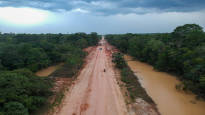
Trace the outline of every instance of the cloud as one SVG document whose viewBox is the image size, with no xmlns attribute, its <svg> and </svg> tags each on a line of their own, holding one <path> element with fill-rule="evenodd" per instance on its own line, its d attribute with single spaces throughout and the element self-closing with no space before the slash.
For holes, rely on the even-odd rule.
<svg viewBox="0 0 205 115">
<path fill-rule="evenodd" d="M 49 22 L 45 22 L 39 25 L 25 27 L 12 25 L 5 25 L 4 23 L 0 23 L 0 31 L 2 32 L 6 32 L 29 33 L 67 33 L 84 32 L 88 33 L 93 32 L 97 32 L 101 34 L 120 33 L 150 33 L 167 32 L 171 32 L 178 26 L 183 25 L 189 23 L 195 23 L 205 28 L 205 11 L 189 12 L 169 12 L 155 13 L 137 14 L 133 13 L 125 14 L 117 14 L 109 15 L 105 16 L 93 15 L 90 13 L 82 13 L 78 10 L 76 11 L 72 11 L 52 12 L 54 16 L 52 17 L 48 17 L 50 18 Z M 141 8 L 139 11 L 142 10 Z"/>
<path fill-rule="evenodd" d="M 102 34 L 113 33 L 125 33 L 127 32 L 140 33 L 171 32 L 177 26 L 182 25 L 188 23 L 195 23 L 200 25 L 205 28 L 205 0 L 0 0 L 0 31 L 4 32 L 33 33 L 52 33 L 83 32 L 87 32 L 87 33 L 95 31 Z"/>
<path fill-rule="evenodd" d="M 75 9 L 71 10 L 71 12 L 75 12 L 84 13 L 90 13 L 88 12 L 90 11 L 86 10 L 80 8 Z"/>
<path fill-rule="evenodd" d="M 205 0 L 11 0 L 1 0 L 0 5 L 0 7 L 8 7 L 6 6 L 15 7 L 31 7 L 36 8 L 53 11 L 74 11 L 78 10 L 78 12 L 85 13 L 86 10 L 87 14 L 89 12 L 94 14 L 95 15 L 104 15 L 123 14 L 127 14 L 131 13 L 140 14 L 144 14 L 154 12 L 190 12 L 202 10 L 205 8 Z"/>
<path fill-rule="evenodd" d="M 49 17 L 51 17 L 51 13 L 47 11 L 43 10 L 36 9 L 32 8 L 25 8 L 27 7 L 22 8 L 6 7 L 1 8 L 0 6 L 0 23 L 8 24 L 13 25 L 26 26 L 37 25 L 43 23 L 41 22 L 45 22 L 48 18 Z"/>
</svg>

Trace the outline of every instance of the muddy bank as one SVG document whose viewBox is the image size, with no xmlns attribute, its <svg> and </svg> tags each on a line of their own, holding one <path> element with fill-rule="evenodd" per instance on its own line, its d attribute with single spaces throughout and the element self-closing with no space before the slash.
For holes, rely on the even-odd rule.
<svg viewBox="0 0 205 115">
<path fill-rule="evenodd" d="M 176 87 L 176 84 L 180 83 L 180 81 L 176 79 L 176 77 L 163 72 L 158 72 L 154 70 L 153 71 L 153 67 L 147 64 L 137 61 L 132 61 L 132 58 L 128 56 L 125 56 L 125 60 L 126 59 L 128 64 L 140 81 L 140 82 L 147 92 L 151 97 L 157 105 L 159 112 L 163 115 L 204 115 L 205 111 L 205 102 L 196 100 L 195 95 L 191 94 L 188 94 L 181 91 L 176 90 L 175 85 Z"/>
<path fill-rule="evenodd" d="M 44 77 L 48 76 L 55 71 L 64 64 L 62 63 L 56 65 L 50 66 L 47 68 L 41 70 L 35 73 L 37 76 Z"/>
</svg>

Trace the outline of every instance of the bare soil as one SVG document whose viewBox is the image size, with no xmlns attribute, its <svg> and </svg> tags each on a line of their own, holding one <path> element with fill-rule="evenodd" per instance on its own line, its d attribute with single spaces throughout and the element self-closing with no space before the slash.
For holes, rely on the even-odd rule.
<svg viewBox="0 0 205 115">
<path fill-rule="evenodd" d="M 64 64 L 62 63 L 56 65 L 50 66 L 47 68 L 41 70 L 35 73 L 37 76 L 42 77 L 47 77 L 48 76 L 55 71 Z"/>
</svg>

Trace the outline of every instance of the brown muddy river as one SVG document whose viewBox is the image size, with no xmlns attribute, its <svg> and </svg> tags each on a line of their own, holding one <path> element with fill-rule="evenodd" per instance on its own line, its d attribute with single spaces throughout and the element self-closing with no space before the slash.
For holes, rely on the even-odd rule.
<svg viewBox="0 0 205 115">
<path fill-rule="evenodd" d="M 35 73 L 36 75 L 41 77 L 45 77 L 51 74 L 52 73 L 61 66 L 64 64 L 62 63 L 56 65 L 50 66 Z"/>
<path fill-rule="evenodd" d="M 196 100 L 194 95 L 192 94 L 188 94 L 181 91 L 176 90 L 175 85 L 181 82 L 175 78 L 177 77 L 171 75 L 164 72 L 158 72 L 154 70 L 153 71 L 153 67 L 147 64 L 137 61 L 128 61 L 132 59 L 130 56 L 125 56 L 125 60 L 126 58 L 128 64 L 138 77 L 140 81 L 140 82 L 147 92 L 151 97 L 157 105 L 157 107 L 162 115 L 205 115 L 205 102 Z"/>
</svg>

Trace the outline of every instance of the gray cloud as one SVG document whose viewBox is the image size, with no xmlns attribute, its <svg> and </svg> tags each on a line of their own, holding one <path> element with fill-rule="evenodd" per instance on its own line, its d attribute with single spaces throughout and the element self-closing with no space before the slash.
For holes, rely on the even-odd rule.
<svg viewBox="0 0 205 115">
<path fill-rule="evenodd" d="M 8 6 L 15 7 L 30 7 L 43 9 L 53 11 L 73 11 L 71 10 L 79 9 L 90 12 L 97 15 L 101 15 L 122 14 L 130 14 L 128 13 L 143 14 L 153 12 L 189 12 L 201 10 L 205 8 L 205 0 L 11 0 L 1 0 L 0 3 L 0 7 L 4 7 Z"/>
</svg>

